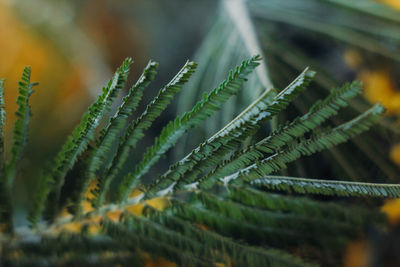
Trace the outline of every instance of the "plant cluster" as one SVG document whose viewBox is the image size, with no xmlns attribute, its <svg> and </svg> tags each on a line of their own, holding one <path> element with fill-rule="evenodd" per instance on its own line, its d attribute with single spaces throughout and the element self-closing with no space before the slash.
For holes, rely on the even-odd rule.
<svg viewBox="0 0 400 267">
<path fill-rule="evenodd" d="M 253 138 L 262 124 L 276 117 L 307 89 L 316 73 L 307 68 L 282 90 L 267 88 L 235 118 L 156 178 L 145 184 L 142 179 L 152 166 L 188 131 L 198 126 L 221 107 L 230 97 L 239 93 L 247 79 L 260 63 L 261 57 L 253 56 L 236 67 L 221 84 L 207 93 L 188 111 L 168 123 L 137 163 L 129 162 L 129 154 L 138 152 L 136 147 L 154 121 L 167 107 L 195 71 L 197 63 L 188 61 L 170 82 L 163 87 L 138 118 L 131 121 L 131 115 L 139 104 L 145 89 L 155 77 L 158 64 L 150 60 L 137 82 L 130 88 L 119 107 L 97 136 L 96 131 L 106 119 L 119 92 L 125 87 L 132 60 L 126 59 L 97 99 L 83 116 L 81 121 L 39 180 L 28 216 L 30 227 L 15 227 L 13 223 L 13 197 L 11 193 L 26 143 L 30 113 L 29 98 L 36 83 L 30 82 L 30 68 L 25 68 L 19 86 L 17 118 L 14 128 L 14 137 L 9 160 L 5 160 L 3 127 L 5 123 L 3 79 L 0 83 L 0 172 L 1 263 L 6 266 L 61 265 L 142 265 L 148 254 L 155 258 L 162 258 L 182 266 L 211 266 L 221 264 L 228 266 L 313 266 L 315 261 L 333 265 L 338 263 L 348 241 L 361 236 L 369 226 L 384 227 L 385 219 L 379 211 L 364 204 L 350 205 L 327 200 L 336 197 L 354 197 L 365 199 L 399 197 L 400 185 L 314 179 L 272 175 L 286 168 L 288 164 L 298 159 L 338 145 L 368 130 L 379 118 L 385 109 L 378 103 L 348 121 L 335 126 L 328 126 L 328 121 L 348 105 L 348 101 L 361 93 L 362 87 L 359 82 L 352 82 L 331 90 L 329 95 L 310 106 L 306 113 L 282 124 L 260 140 Z M 298 196 L 303 194 L 320 196 L 319 200 Z M 131 172 L 122 175 L 122 168 L 128 168 Z"/>
</svg>

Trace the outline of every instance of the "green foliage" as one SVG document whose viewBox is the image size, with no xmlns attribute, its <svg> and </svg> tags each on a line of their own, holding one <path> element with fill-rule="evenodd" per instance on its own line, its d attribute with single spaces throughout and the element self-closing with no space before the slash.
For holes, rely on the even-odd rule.
<svg viewBox="0 0 400 267">
<path fill-rule="evenodd" d="M 120 201 L 125 200 L 137 180 L 156 162 L 158 158 L 177 142 L 178 139 L 188 130 L 196 126 L 221 107 L 232 95 L 236 95 L 241 88 L 248 75 L 258 66 L 258 61 L 261 59 L 258 55 L 246 61 L 243 61 L 240 66 L 236 68 L 235 72 L 230 72 L 229 77 L 216 88 L 211 91 L 208 95 L 204 94 L 203 99 L 196 103 L 191 111 L 185 113 L 182 117 L 178 117 L 163 128 L 160 137 L 156 138 L 155 145 L 150 148 L 146 151 L 142 161 L 136 166 L 134 174 L 128 174 L 122 184 L 120 190 Z"/>
<path fill-rule="evenodd" d="M 100 175 L 104 174 L 100 169 L 104 171 L 105 167 L 103 166 L 108 166 L 110 158 L 109 154 L 113 155 L 117 151 L 111 151 L 114 153 L 110 153 L 113 146 L 118 140 L 118 139 L 123 133 L 128 122 L 128 118 L 137 107 L 143 95 L 144 90 L 154 78 L 156 74 L 156 70 L 158 67 L 158 63 L 150 60 L 139 79 L 134 86 L 131 87 L 127 96 L 123 98 L 123 102 L 114 116 L 110 120 L 107 126 L 103 130 L 98 139 L 98 144 L 94 151 L 91 153 L 89 165 L 87 169 L 86 177 L 81 182 L 80 190 L 76 202 L 76 214 L 80 214 L 82 202 L 89 187 L 90 182 L 95 178 L 97 171 Z"/>
<path fill-rule="evenodd" d="M 399 11 L 379 1 L 369 0 L 346 1 L 340 0 L 269 1 L 253 0 L 221 0 L 215 21 L 198 50 L 195 58 L 203 68 L 190 85 L 195 89 L 186 92 L 179 98 L 179 110 L 183 110 L 193 103 L 194 96 L 201 94 L 207 86 L 217 80 L 222 79 L 224 70 L 237 63 L 244 57 L 257 53 L 261 54 L 264 59 L 260 64 L 267 67 L 249 80 L 250 93 L 244 93 L 236 102 L 226 105 L 218 117 L 185 141 L 192 146 L 203 140 L 203 136 L 211 136 L 213 129 L 218 129 L 234 117 L 233 112 L 237 106 L 246 106 L 256 99 L 266 88 L 281 87 L 306 66 L 311 65 L 318 73 L 314 81 L 314 89 L 301 101 L 295 102 L 292 109 L 282 112 L 280 116 L 271 121 L 269 126 L 275 130 L 296 112 L 304 113 L 307 106 L 322 98 L 334 87 L 339 87 L 342 79 L 366 70 L 382 70 L 383 66 L 393 70 L 393 78 L 397 75 L 400 41 L 395 33 L 400 31 Z M 393 139 L 400 135 L 392 117 L 386 116 L 377 122 L 381 126 L 372 129 L 373 138 L 364 136 L 354 139 L 339 147 L 323 152 L 321 161 L 326 162 L 333 177 L 347 177 L 353 180 L 373 180 L 376 176 L 388 178 L 395 182 L 400 175 L 400 168 L 389 159 L 389 148 L 393 143 Z M 285 175 L 324 177 L 326 170 L 313 168 L 314 157 L 309 159 L 301 159 L 299 165 L 281 173 Z M 349 107 L 345 113 L 354 116 L 367 109 L 369 104 L 362 98 L 357 98 L 350 101 Z M 355 69 L 346 64 L 344 58 L 345 52 L 350 50 L 359 52 L 363 62 Z M 337 125 L 341 120 L 332 116 L 327 122 Z M 368 162 L 368 172 L 358 162 Z M 185 149 L 181 148 L 176 154 L 183 155 Z M 382 144 L 386 144 L 386 148 L 382 150 Z M 214 60 L 221 56 L 223 60 Z"/>
<path fill-rule="evenodd" d="M 146 108 L 142 115 L 129 126 L 124 135 L 120 143 L 116 154 L 113 159 L 111 166 L 107 170 L 105 174 L 99 178 L 98 188 L 92 192 L 95 196 L 93 203 L 94 206 L 99 207 L 105 200 L 110 184 L 120 171 L 127 159 L 130 151 L 134 148 L 139 140 L 144 137 L 144 131 L 150 127 L 153 121 L 157 118 L 170 102 L 175 94 L 178 93 L 193 73 L 197 65 L 196 63 L 188 61 L 177 74 L 166 86 L 162 88 L 154 99 Z"/>
<path fill-rule="evenodd" d="M 335 196 L 380 197 L 399 197 L 400 185 L 321 180 L 270 175 L 285 168 L 288 163 L 339 144 L 369 129 L 383 112 L 383 107 L 377 104 L 347 122 L 331 127 L 322 125 L 348 105 L 347 101 L 361 92 L 361 84 L 357 82 L 349 83 L 338 89 L 333 89 L 325 99 L 317 102 L 303 115 L 278 127 L 266 137 L 246 145 L 248 138 L 256 135 L 262 123 L 271 121 L 288 107 L 309 85 L 315 73 L 307 68 L 295 80 L 282 90 L 265 89 L 263 93 L 229 123 L 148 185 L 141 179 L 151 166 L 187 132 L 198 125 L 217 110 L 233 95 L 237 94 L 259 64 L 260 57 L 256 56 L 242 62 L 235 70 L 230 72 L 227 79 L 207 94 L 190 110 L 167 124 L 136 166 L 126 163 L 130 153 L 136 153 L 136 146 L 152 123 L 166 108 L 194 72 L 197 65 L 188 61 L 178 74 L 163 88 L 137 119 L 128 121 L 143 95 L 143 91 L 154 78 L 158 64 L 150 60 L 139 80 L 132 86 L 119 108 L 95 139 L 95 131 L 107 114 L 114 99 L 126 83 L 131 61 L 127 58 L 97 100 L 93 103 L 52 163 L 50 171 L 45 171 L 38 183 L 28 218 L 31 223 L 31 229 L 13 227 L 11 185 L 7 187 L 5 178 L 0 177 L 0 195 L 1 241 L 0 264 L 12 266 L 45 265 L 107 265 L 118 264 L 143 266 L 146 252 L 156 259 L 160 257 L 183 266 L 215 266 L 219 264 L 234 266 L 314 266 L 314 262 L 323 262 L 327 259 L 333 259 L 328 264 L 337 265 L 348 241 L 361 236 L 370 225 L 384 226 L 386 220 L 377 209 L 314 200 L 264 192 L 256 188 L 297 193 Z M 27 123 L 29 112 L 28 97 L 32 86 L 26 73 L 20 88 L 22 97 L 18 101 L 23 111 L 16 124 Z M 2 130 L 4 123 L 3 82 L 0 80 L 0 137 L 4 139 Z M 17 140 L 26 140 L 26 128 L 14 132 Z M 124 166 L 132 173 L 124 179 L 116 179 Z M 111 182 L 116 184 L 118 200 L 112 201 Z M 11 159 L 20 154 L 21 141 L 11 155 Z M 163 208 L 150 201 L 168 202 Z M 60 215 L 63 208 L 73 213 L 67 216 Z M 133 189 L 143 190 L 139 195 L 131 196 Z M 72 184 L 71 190 L 66 190 L 67 182 Z M 13 231 L 17 234 L 13 238 L 7 234 Z M 89 188 L 96 181 L 97 189 Z M 157 199 L 151 199 L 153 195 L 163 196 Z M 64 200 L 59 198 L 62 191 Z M 4 144 L 1 151 L 4 156 Z"/>
<path fill-rule="evenodd" d="M 16 176 L 16 167 L 17 163 L 22 157 L 25 146 L 27 141 L 28 127 L 31 113 L 29 103 L 29 99 L 31 95 L 34 91 L 31 89 L 38 83 L 30 83 L 31 70 L 30 67 L 25 67 L 21 79 L 18 84 L 19 95 L 17 99 L 18 109 L 15 113 L 17 117 L 14 128 L 14 141 L 13 145 L 11 149 L 12 155 L 11 159 L 6 168 L 7 183 L 8 187 L 12 187 L 12 185 Z"/>
<path fill-rule="evenodd" d="M 360 93 L 361 87 L 360 83 L 354 82 L 355 83 L 345 85 L 340 89 L 336 89 L 332 90 L 330 95 L 323 100 L 316 103 L 310 108 L 309 112 L 302 116 L 297 118 L 293 121 L 282 126 L 271 134 L 270 136 L 247 148 L 235 152 L 229 160 L 224 161 L 205 177 L 201 180 L 216 180 L 230 174 L 235 170 L 242 169 L 251 163 L 261 159 L 268 153 L 274 153 L 284 145 L 314 129 L 331 117 L 337 114 L 339 109 L 347 106 L 347 102 L 345 100 L 353 97 Z"/>
<path fill-rule="evenodd" d="M 391 185 L 371 183 L 353 182 L 324 180 L 278 176 L 266 176 L 262 178 L 251 181 L 253 185 L 259 186 L 280 191 L 286 191 L 299 193 L 341 196 L 361 196 L 384 197 L 398 198 L 400 195 L 400 185 Z"/>
<path fill-rule="evenodd" d="M 103 92 L 93 104 L 89 107 L 88 111 L 84 114 L 80 123 L 73 131 L 71 135 L 56 156 L 54 162 L 50 171 L 43 175 L 39 183 L 39 189 L 35 198 L 35 202 L 33 208 L 30 213 L 29 218 L 32 224 L 36 223 L 44 209 L 45 202 L 49 193 L 52 192 L 51 200 L 49 203 L 50 214 L 53 215 L 58 208 L 59 195 L 61 188 L 64 183 L 64 179 L 67 173 L 74 165 L 79 155 L 83 154 L 89 143 L 94 137 L 95 129 L 100 123 L 105 114 L 109 111 L 114 100 L 120 90 L 125 84 L 132 60 L 127 58 L 116 72 L 112 80 L 109 81 L 107 87 L 103 88 Z"/>
<path fill-rule="evenodd" d="M 267 91 L 255 101 L 245 110 L 223 128 L 207 140 L 201 144 L 179 162 L 175 164 L 163 175 L 156 180 L 150 187 L 149 192 L 156 190 L 161 190 L 178 182 L 178 190 L 180 185 L 179 182 L 189 184 L 196 178 L 196 175 L 187 175 L 187 172 L 192 170 L 196 166 L 196 170 L 200 172 L 204 170 L 199 163 L 200 161 L 213 163 L 234 148 L 237 144 L 242 142 L 246 137 L 254 133 L 258 128 L 258 124 L 265 120 L 270 119 L 289 104 L 298 94 L 304 90 L 314 75 L 314 72 L 306 70 L 301 74 L 287 87 L 271 99 L 268 97 L 271 91 Z"/>
</svg>

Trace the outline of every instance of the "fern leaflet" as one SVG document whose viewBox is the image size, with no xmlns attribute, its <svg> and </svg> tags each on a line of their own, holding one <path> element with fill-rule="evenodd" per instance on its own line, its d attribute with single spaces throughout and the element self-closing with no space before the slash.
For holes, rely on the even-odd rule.
<svg viewBox="0 0 400 267">
<path fill-rule="evenodd" d="M 263 94 L 239 115 L 216 134 L 200 145 L 183 159 L 177 163 L 171 166 L 169 170 L 155 181 L 149 188 L 149 193 L 166 188 L 173 183 L 179 182 L 179 185 L 190 183 L 195 176 L 188 176 L 187 172 L 199 167 L 198 163 L 202 161 L 205 162 L 213 162 L 214 159 L 209 158 L 218 154 L 219 159 L 221 154 L 217 152 L 220 147 L 224 154 L 232 149 L 246 137 L 258 129 L 257 124 L 264 120 L 270 119 L 289 104 L 298 94 L 304 90 L 311 80 L 315 73 L 306 69 L 303 73 L 298 76 L 291 84 L 274 97 L 271 102 L 268 96 L 270 91 L 267 91 Z"/>
<path fill-rule="evenodd" d="M 43 208 L 44 202 L 47 198 L 48 193 L 54 189 L 50 207 L 53 209 L 50 213 L 54 213 L 58 206 L 57 204 L 61 188 L 64 183 L 64 179 L 67 173 L 75 163 L 79 155 L 81 155 L 85 150 L 90 140 L 93 140 L 95 129 L 99 124 L 101 120 L 110 109 L 111 105 L 121 88 L 125 85 L 132 60 L 129 58 L 124 61 L 122 65 L 116 72 L 113 78 L 108 83 L 107 87 L 103 89 L 103 93 L 98 98 L 89 108 L 88 112 L 83 115 L 81 122 L 74 130 L 72 134 L 67 140 L 58 154 L 55 159 L 54 164 L 50 172 L 41 177 L 41 179 L 38 185 L 44 188 L 39 188 L 36 197 L 36 201 L 30 213 L 29 217 L 32 224 L 35 224 Z"/>
<path fill-rule="evenodd" d="M 323 150 L 347 141 L 349 139 L 369 129 L 384 111 L 384 108 L 379 104 L 377 104 L 362 114 L 350 121 L 320 134 L 316 134 L 311 138 L 307 140 L 300 140 L 299 143 L 289 147 L 257 163 L 251 165 L 231 175 L 225 177 L 221 180 L 226 184 L 232 182 L 235 184 L 246 182 L 256 179 L 285 168 L 287 163 L 294 161 L 303 155 L 309 155 Z M 216 181 L 205 180 L 201 180 L 198 185 L 201 188 L 210 188 Z"/>
<path fill-rule="evenodd" d="M 136 144 L 144 135 L 144 131 L 150 127 L 153 121 L 157 118 L 170 102 L 175 94 L 179 92 L 183 86 L 188 80 L 193 73 L 197 65 L 196 63 L 188 61 L 178 73 L 165 87 L 161 89 L 156 97 L 146 108 L 146 109 L 139 118 L 128 127 L 123 138 L 119 145 L 118 150 L 111 164 L 104 175 L 99 178 L 97 189 L 93 191 L 95 198 L 92 205 L 99 207 L 104 201 L 110 184 L 117 175 L 127 160 L 130 150 L 134 148 Z"/>
<path fill-rule="evenodd" d="M 119 200 L 122 201 L 126 199 L 138 180 L 170 147 L 174 145 L 177 141 L 185 132 L 194 127 L 211 115 L 217 110 L 228 100 L 231 95 L 236 95 L 251 72 L 258 66 L 261 59 L 258 55 L 244 62 L 233 71 L 230 72 L 229 77 L 216 88 L 211 91 L 208 95 L 204 95 L 202 100 L 197 103 L 190 112 L 186 112 L 182 117 L 178 117 L 163 128 L 160 136 L 155 140 L 155 144 L 146 150 L 142 160 L 136 167 L 135 172 L 127 175 L 121 184 L 119 191 L 120 195 Z"/>
<path fill-rule="evenodd" d="M 132 86 L 127 96 L 123 98 L 123 102 L 114 116 L 110 120 L 98 139 L 98 144 L 91 156 L 89 166 L 87 167 L 86 178 L 83 182 L 75 204 L 78 208 L 75 213 L 79 214 L 81 210 L 81 204 L 89 187 L 90 182 L 94 179 L 97 171 L 102 167 L 107 166 L 108 160 L 107 156 L 113 146 L 123 132 L 128 122 L 128 118 L 137 107 L 142 97 L 144 89 L 147 87 L 154 78 L 158 67 L 158 62 L 150 61 L 144 70 L 142 74 L 134 86 Z"/>
<path fill-rule="evenodd" d="M 383 197 L 400 198 L 400 185 L 396 184 L 384 184 L 370 183 L 354 182 L 331 180 L 323 180 L 303 178 L 280 176 L 265 176 L 265 177 L 252 181 L 251 184 L 274 190 L 294 192 L 304 194 L 315 194 L 339 196 L 362 196 Z"/>
<path fill-rule="evenodd" d="M 311 107 L 309 112 L 302 116 L 297 118 L 290 123 L 282 126 L 271 134 L 271 135 L 252 146 L 246 149 L 237 152 L 228 160 L 221 163 L 211 172 L 201 179 L 205 180 L 216 180 L 232 173 L 247 166 L 252 163 L 263 158 L 266 153 L 273 153 L 286 144 L 297 138 L 314 129 L 332 116 L 337 114 L 340 108 L 347 106 L 347 102 L 345 101 L 355 96 L 361 92 L 361 85 L 358 81 L 353 83 L 344 85 L 341 89 L 334 89 L 328 97 L 323 100 L 316 103 Z"/>
<path fill-rule="evenodd" d="M 13 145 L 11 149 L 12 155 L 11 159 L 6 168 L 7 184 L 10 189 L 13 183 L 16 176 L 16 167 L 17 163 L 22 157 L 25 146 L 27 141 L 28 127 L 30 119 L 31 113 L 29 103 L 29 99 L 34 90 L 31 89 L 38 84 L 30 82 L 31 71 L 30 67 L 25 67 L 22 75 L 21 79 L 18 84 L 18 88 L 19 94 L 17 99 L 18 109 L 16 112 L 17 119 L 15 122 L 13 134 L 14 134 L 14 140 Z"/>
</svg>

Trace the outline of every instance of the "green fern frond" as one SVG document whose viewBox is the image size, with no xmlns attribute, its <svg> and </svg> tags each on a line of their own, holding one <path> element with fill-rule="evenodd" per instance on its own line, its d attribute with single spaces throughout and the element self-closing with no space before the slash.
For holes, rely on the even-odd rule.
<svg viewBox="0 0 400 267">
<path fill-rule="evenodd" d="M 7 183 L 8 187 L 12 187 L 14 180 L 16 176 L 16 166 L 18 161 L 22 158 L 24 149 L 27 141 L 28 127 L 30 119 L 31 112 L 30 110 L 29 99 L 34 90 L 31 89 L 38 84 L 30 82 L 31 71 L 30 67 L 25 67 L 22 75 L 21 79 L 18 84 L 18 90 L 19 94 L 17 99 L 18 109 L 16 112 L 17 119 L 15 122 L 13 133 L 14 140 L 12 148 L 11 147 L 12 156 L 6 168 Z"/>
<path fill-rule="evenodd" d="M 225 127 L 220 132 L 231 125 L 237 125 L 232 129 L 230 130 L 232 138 L 224 145 L 221 145 L 213 151 L 213 154 L 206 157 L 197 163 L 195 167 L 185 174 L 185 178 L 178 182 L 175 188 L 180 189 L 185 185 L 196 181 L 199 175 L 210 167 L 213 167 L 219 163 L 224 156 L 230 153 L 233 149 L 238 147 L 242 143 L 244 139 L 255 134 L 258 129 L 261 122 L 271 120 L 276 115 L 288 106 L 288 104 L 296 98 L 302 91 L 306 89 L 316 72 L 306 69 L 293 82 L 270 101 L 268 101 L 268 98 L 264 99 L 264 95 L 270 95 L 269 90 L 265 90 L 265 94 L 261 95 L 259 99 L 263 99 L 263 101 L 255 101 L 256 105 L 251 104 L 244 112 L 233 120 Z M 249 114 L 259 114 L 261 115 L 251 117 L 247 122 L 243 122 L 241 116 L 243 114 L 245 118 Z M 223 133 L 222 135 L 223 139 L 226 139 Z M 266 107 L 261 105 L 267 103 Z"/>
<path fill-rule="evenodd" d="M 346 100 L 350 99 L 361 92 L 361 85 L 358 81 L 351 84 L 345 84 L 342 88 L 332 90 L 329 96 L 322 100 L 317 102 L 310 108 L 309 112 L 289 123 L 280 127 L 269 136 L 256 144 L 237 152 L 228 160 L 221 163 L 211 172 L 201 179 L 204 180 L 216 180 L 231 174 L 236 170 L 244 168 L 252 163 L 265 157 L 265 153 L 274 153 L 281 147 L 295 139 L 314 129 L 328 119 L 337 114 L 339 109 L 348 106 Z"/>
<path fill-rule="evenodd" d="M 42 176 L 39 185 L 45 187 L 51 187 L 49 188 L 39 188 L 38 194 L 47 194 L 52 191 L 53 193 L 51 204 L 52 209 L 59 209 L 57 204 L 61 188 L 64 183 L 64 179 L 67 173 L 75 163 L 79 155 L 83 153 L 87 147 L 88 143 L 93 139 L 96 127 L 99 125 L 102 119 L 110 109 L 113 102 L 121 88 L 125 85 L 132 60 L 129 58 L 123 62 L 122 66 L 118 68 L 112 80 L 109 81 L 107 87 L 103 89 L 103 94 L 99 96 L 96 102 L 95 102 L 89 107 L 88 112 L 83 115 L 81 122 L 74 130 L 72 134 L 67 140 L 60 151 L 55 158 L 53 167 L 49 173 Z M 35 224 L 40 215 L 40 213 L 43 209 L 44 202 L 40 203 L 36 203 L 30 213 L 30 219 L 32 224 Z M 36 200 L 46 200 L 48 196 L 36 195 Z"/>
<path fill-rule="evenodd" d="M 144 70 L 142 74 L 134 86 L 131 87 L 127 96 L 123 98 L 123 102 L 114 116 L 110 120 L 107 126 L 103 130 L 98 140 L 98 144 L 94 151 L 90 156 L 90 161 L 88 166 L 85 180 L 81 182 L 83 184 L 79 189 L 80 191 L 74 205 L 79 208 L 75 211 L 78 215 L 81 210 L 81 203 L 84 199 L 85 194 L 89 187 L 90 182 L 95 178 L 96 173 L 100 168 L 104 169 L 110 163 L 108 154 L 117 141 L 119 136 L 121 136 L 128 122 L 128 118 L 137 107 L 143 95 L 144 90 L 155 77 L 158 66 L 158 62 L 150 61 Z"/>
<path fill-rule="evenodd" d="M 306 244 L 317 246 L 321 246 L 335 248 L 343 248 L 344 240 L 336 236 L 326 237 L 323 241 L 316 236 L 288 228 L 273 227 L 255 224 L 242 219 L 232 218 L 211 210 L 199 206 L 181 205 L 175 204 L 174 210 L 174 214 L 180 218 L 203 225 L 222 235 L 236 239 L 245 241 L 259 246 L 266 245 L 281 249 L 288 246 L 298 246 Z"/>
<path fill-rule="evenodd" d="M 310 155 L 314 153 L 331 147 L 347 141 L 348 139 L 369 129 L 372 125 L 384 111 L 384 108 L 379 104 L 377 104 L 356 118 L 335 128 L 313 136 L 313 137 L 308 140 L 302 140 L 296 145 L 273 155 L 238 172 L 223 178 L 223 182 L 226 184 L 232 182 L 236 184 L 253 180 L 285 168 L 287 163 L 294 161 L 303 155 Z M 214 181 L 203 180 L 199 182 L 198 187 L 203 188 L 208 188 L 216 182 Z"/>
<path fill-rule="evenodd" d="M 111 165 L 107 170 L 105 174 L 99 178 L 97 189 L 93 191 L 95 198 L 92 205 L 99 207 L 104 201 L 109 188 L 110 184 L 117 175 L 125 163 L 131 150 L 135 147 L 137 142 L 144 136 L 144 131 L 150 127 L 152 123 L 161 113 L 171 101 L 174 95 L 178 93 L 194 72 L 197 65 L 196 63 L 188 61 L 171 81 L 163 88 L 159 92 L 155 98 L 146 108 L 146 109 L 139 118 L 128 127 L 119 145 L 118 150 L 113 160 Z"/>
<path fill-rule="evenodd" d="M 322 202 L 305 198 L 306 197 L 293 197 L 269 193 L 258 190 L 252 188 L 229 186 L 228 195 L 227 197 L 233 201 L 248 206 L 261 209 L 287 213 L 292 213 L 307 217 L 322 218 L 344 222 L 348 222 L 350 224 L 359 226 L 368 224 L 371 221 L 375 221 L 384 222 L 384 218 L 383 214 L 378 213 L 373 209 L 367 209 L 360 206 L 345 206 L 330 202 Z M 256 186 L 262 187 L 262 183 Z"/>
<path fill-rule="evenodd" d="M 274 228 L 281 228 L 290 229 L 294 231 L 305 233 L 312 236 L 324 234 L 328 236 L 341 234 L 345 235 L 349 235 L 357 231 L 356 227 L 352 226 L 348 223 L 330 219 L 311 217 L 290 213 L 283 213 L 280 211 L 268 211 L 259 209 L 254 207 L 250 207 L 237 203 L 203 192 L 198 194 L 199 199 L 206 209 L 213 211 L 219 214 L 235 220 L 248 222 L 256 225 Z"/>
<path fill-rule="evenodd" d="M 126 175 L 119 189 L 119 201 L 125 200 L 137 182 L 148 170 L 170 147 L 174 145 L 181 136 L 191 128 L 195 127 L 221 107 L 232 95 L 236 95 L 241 88 L 243 84 L 247 79 L 248 75 L 258 66 L 261 59 L 259 56 L 255 56 L 243 62 L 240 66 L 236 67 L 235 71 L 230 71 L 228 78 L 224 81 L 216 88 L 211 91 L 208 95 L 204 95 L 202 100 L 196 103 L 191 111 L 186 113 L 172 121 L 166 126 L 163 129 L 160 136 L 155 139 L 155 144 L 146 150 L 142 160 L 136 167 L 134 173 Z"/>
<path fill-rule="evenodd" d="M 266 176 L 263 178 L 257 179 L 251 182 L 252 185 L 259 186 L 280 191 L 294 192 L 304 194 L 316 194 L 338 196 L 359 196 L 382 197 L 387 197 L 396 198 L 400 197 L 400 185 L 396 184 L 384 184 L 372 183 L 354 182 L 331 180 L 324 180 L 303 178 L 279 176 Z"/>
<path fill-rule="evenodd" d="M 106 165 L 106 155 L 110 150 L 113 143 L 117 140 L 117 136 L 119 136 L 127 124 L 127 119 L 137 107 L 143 95 L 144 90 L 155 77 L 158 66 L 158 62 L 150 61 L 147 65 L 136 83 L 129 91 L 128 95 L 123 98 L 123 102 L 114 116 L 110 120 L 107 126 L 102 131 L 98 139 L 98 144 L 88 169 L 88 176 L 93 177 L 101 165 Z"/>
<path fill-rule="evenodd" d="M 28 219 L 36 227 L 29 229 L 25 226 L 13 228 L 12 198 L 5 179 L 0 176 L 0 265 L 118 265 L 145 265 L 148 259 L 162 259 L 181 266 L 314 266 L 313 261 L 325 263 L 325 259 L 335 267 L 339 264 L 349 241 L 362 236 L 371 225 L 384 228 L 387 222 L 378 209 L 380 202 L 369 199 L 371 206 L 342 205 L 324 197 L 317 200 L 263 192 L 258 187 L 287 192 L 318 194 L 333 196 L 400 197 L 400 185 L 317 180 L 313 179 L 269 175 L 284 168 L 287 164 L 300 158 L 338 145 L 369 129 L 385 109 L 378 104 L 347 122 L 335 124 L 334 128 L 318 128 L 347 106 L 347 101 L 361 91 L 361 83 L 355 82 L 331 91 L 329 96 L 313 105 L 306 114 L 276 128 L 269 136 L 243 150 L 233 151 L 245 145 L 245 140 L 254 135 L 262 122 L 276 118 L 308 85 L 315 74 L 306 68 L 289 86 L 279 92 L 266 88 L 263 94 L 234 119 L 148 186 L 138 186 L 139 192 L 131 190 L 145 172 L 189 129 L 198 125 L 221 106 L 230 96 L 237 93 L 248 76 L 259 63 L 260 58 L 256 56 L 246 61 L 229 75 L 228 79 L 208 94 L 190 110 L 166 125 L 152 147 L 147 150 L 132 175 L 116 185 L 120 202 L 105 203 L 113 180 L 119 175 L 136 143 L 144 136 L 145 132 L 168 105 L 194 71 L 196 64 L 189 61 L 147 107 L 143 114 L 129 125 L 127 120 L 138 104 L 145 88 L 154 77 L 157 63 L 151 61 L 99 136 L 95 147 L 88 145 L 94 139 L 95 130 L 110 108 L 111 103 L 127 79 L 131 60 L 126 60 L 97 101 L 92 105 L 55 160 L 50 172 L 44 172 L 39 181 Z M 4 123 L 3 82 L 0 79 L 0 140 Z M 50 220 L 38 222 L 44 210 L 50 212 Z M 96 180 L 98 188 L 88 192 L 89 184 Z M 213 172 L 197 178 L 211 168 Z M 71 214 L 59 212 L 61 207 Z M 229 155 L 234 155 L 227 161 L 222 161 Z M 149 199 L 155 195 L 162 197 Z M 87 206 L 91 200 L 93 207 Z"/>
<path fill-rule="evenodd" d="M 234 148 L 246 137 L 258 129 L 257 124 L 264 120 L 270 119 L 289 104 L 298 94 L 304 90 L 311 80 L 315 73 L 306 69 L 303 73 L 298 76 L 294 81 L 271 100 L 268 98 L 269 92 L 268 90 L 240 114 L 231 122 L 205 142 L 201 144 L 182 160 L 170 167 L 168 171 L 156 180 L 148 189 L 149 193 L 163 189 L 174 183 L 181 185 L 191 183 L 196 176 L 186 176 L 187 172 L 199 167 L 198 163 L 202 161 L 205 162 L 213 162 L 212 156 L 220 158 L 221 150 L 225 155 L 226 151 Z"/>
</svg>

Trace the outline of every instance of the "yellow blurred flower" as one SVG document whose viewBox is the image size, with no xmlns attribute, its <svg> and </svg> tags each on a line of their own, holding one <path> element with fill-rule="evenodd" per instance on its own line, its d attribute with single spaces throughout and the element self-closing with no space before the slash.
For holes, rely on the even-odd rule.
<svg viewBox="0 0 400 267">
<path fill-rule="evenodd" d="M 381 208 L 382 211 L 386 214 L 390 224 L 395 225 L 400 223 L 400 199 L 393 199 L 395 200 L 390 200 L 385 203 Z"/>
<path fill-rule="evenodd" d="M 381 2 L 392 7 L 396 9 L 399 9 L 400 11 L 400 1 L 398 0 L 378 0 Z"/>
</svg>

